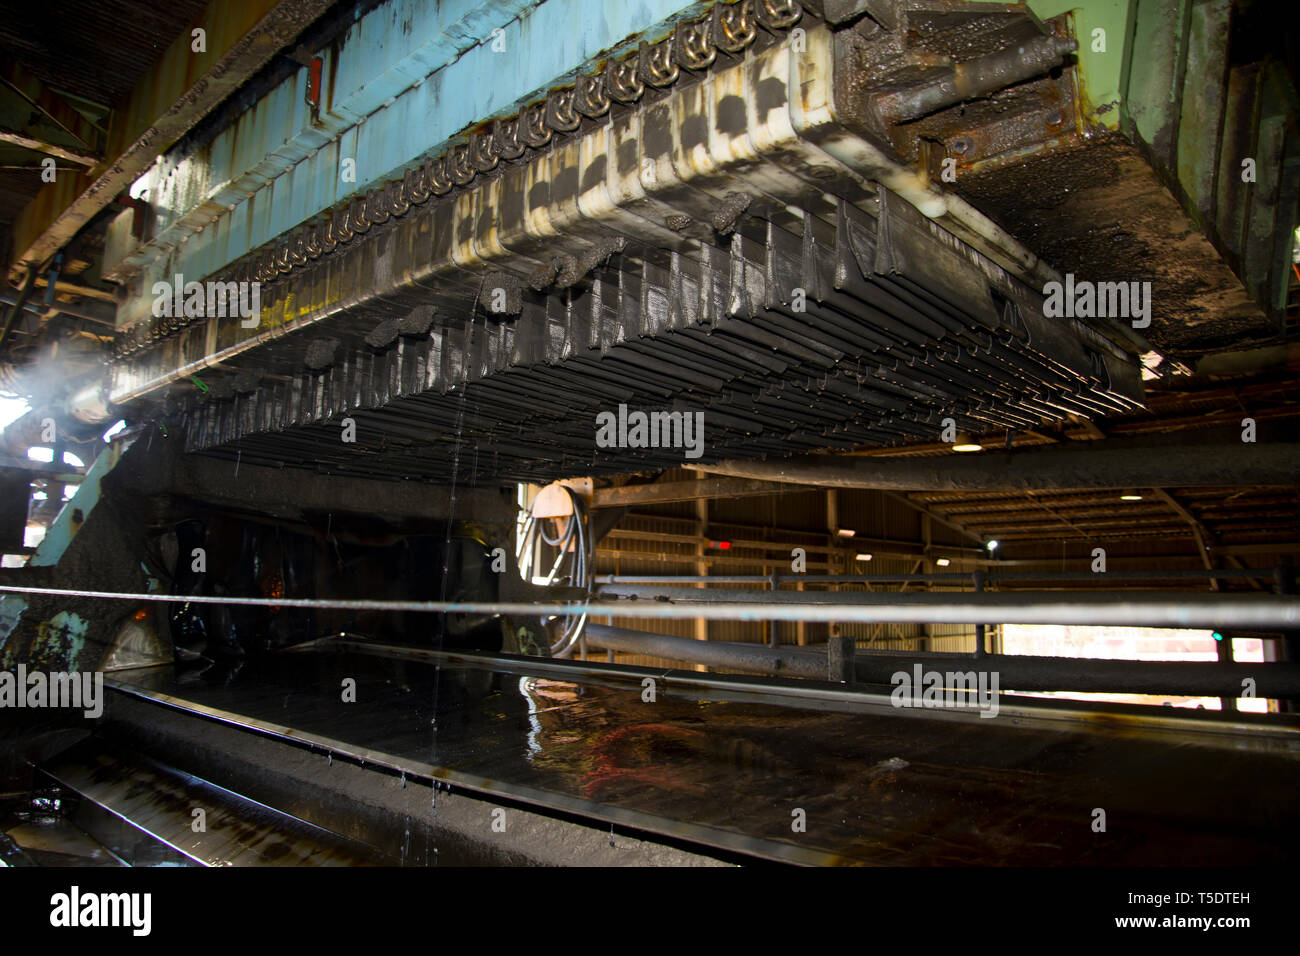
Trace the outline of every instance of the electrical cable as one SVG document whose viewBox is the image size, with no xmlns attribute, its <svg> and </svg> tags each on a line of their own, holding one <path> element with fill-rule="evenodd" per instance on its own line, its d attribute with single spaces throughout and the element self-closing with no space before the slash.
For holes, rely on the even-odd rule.
<svg viewBox="0 0 1300 956">
<path fill-rule="evenodd" d="M 528 565 L 531 566 L 536 537 L 557 550 L 555 562 L 545 580 L 547 587 L 559 578 L 573 588 L 582 588 L 586 590 L 585 604 L 589 602 L 594 592 L 594 576 L 590 573 L 594 563 L 589 528 L 589 517 L 586 505 L 581 496 L 566 486 L 565 490 L 570 500 L 571 512 L 562 531 L 553 537 L 547 533 L 544 520 L 536 517 L 530 508 L 525 524 L 523 554 L 528 555 Z M 561 636 L 550 647 L 552 657 L 565 658 L 571 655 L 584 629 L 588 616 L 585 611 L 578 616 L 566 615 Z M 569 567 L 566 574 L 559 573 L 567 558 Z"/>
</svg>

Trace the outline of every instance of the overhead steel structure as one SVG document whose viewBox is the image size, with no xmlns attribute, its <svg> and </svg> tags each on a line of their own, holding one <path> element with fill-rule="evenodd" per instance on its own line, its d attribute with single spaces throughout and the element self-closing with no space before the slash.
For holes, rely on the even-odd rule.
<svg viewBox="0 0 1300 956">
<path fill-rule="evenodd" d="M 473 481 L 619 472 L 631 463 L 591 443 L 596 411 L 621 405 L 705 412 L 708 458 L 891 442 L 938 432 L 948 417 L 960 428 L 1022 427 L 1071 414 L 1089 417 L 1141 404 L 1139 370 L 1116 324 L 1045 318 L 1038 288 L 1058 274 L 957 196 L 942 192 L 877 142 L 883 116 L 895 123 L 1059 68 L 1076 44 L 1018 9 L 977 10 L 949 25 L 950 4 L 908 13 L 941 46 L 978 27 L 997 51 L 954 69 L 923 70 L 906 85 L 865 85 L 858 79 L 873 42 L 856 30 L 838 31 L 796 2 L 748 1 L 676 21 L 668 33 L 510 115 L 484 123 L 469 138 L 234 258 L 236 221 L 241 204 L 160 266 L 140 269 L 116 349 L 109 399 L 124 408 L 171 408 L 183 418 L 189 450 L 345 472 L 448 479 L 462 449 L 475 448 Z M 261 284 L 261 320 L 179 314 L 133 318 L 157 303 L 153 279 L 203 265 L 208 281 Z M 636 464 L 660 467 L 681 460 L 681 452 L 651 450 Z M 341 418 L 360 422 L 355 444 L 334 441 Z M 321 178 L 319 149 L 302 167 Z"/>
<path fill-rule="evenodd" d="M 753 590 L 679 586 L 761 583 L 749 577 L 595 578 L 592 544 L 629 505 L 684 500 L 672 485 L 584 486 L 554 547 L 580 570 L 558 585 L 522 579 L 515 483 L 688 467 L 730 475 L 717 488 L 1040 489 L 1294 483 L 1297 436 L 1263 423 L 1257 444 L 1215 433 L 1195 443 L 1104 439 L 1083 447 L 1014 448 L 1014 433 L 1143 409 L 1143 355 L 1275 335 L 1283 312 L 1300 164 L 1275 75 L 1243 75 L 1214 31 L 1232 4 L 1145 0 L 1079 6 L 919 0 L 642 0 L 583 17 L 578 0 L 364 0 L 336 5 L 256 2 L 246 38 L 222 37 L 178 107 L 146 111 L 156 122 L 119 126 L 84 191 L 62 184 L 23 215 L 7 318 L 29 340 L 51 316 L 26 302 L 39 280 L 58 293 L 46 259 L 129 183 L 104 240 L 101 275 L 122 287 L 106 366 L 83 361 L 58 409 L 89 425 L 127 419 L 18 574 L 0 579 L 0 664 L 113 671 L 104 734 L 38 765 L 48 785 L 169 834 L 184 831 L 141 791 L 204 792 L 203 779 L 230 785 L 229 819 L 271 808 L 364 844 L 293 834 L 292 858 L 435 862 L 440 845 L 460 860 L 606 862 L 606 827 L 636 828 L 638 861 L 945 862 L 1110 862 L 1276 862 L 1295 852 L 1296 719 L 1231 711 L 1244 681 L 1285 712 L 1300 695 L 1295 662 L 1233 662 L 1229 640 L 1216 663 L 1079 662 L 986 653 L 984 625 L 1006 622 L 1216 627 L 1277 633 L 1284 656 L 1300 620 L 1289 567 L 1278 567 L 1274 594 L 992 593 L 901 593 Z M 614 625 L 635 620 L 975 625 L 977 654 L 876 654 L 831 630 L 821 649 L 693 639 Z M 952 676 L 1003 674 L 999 721 L 975 707 L 902 712 L 885 689 L 898 670 L 930 667 Z M 619 409 L 702 416 L 701 444 L 596 441 L 599 416 Z M 1005 432 L 1008 450 L 967 463 L 827 454 L 942 439 L 948 432 Z M 1178 713 L 1024 698 L 1057 690 L 1221 696 L 1224 713 Z M 1044 300 L 1068 264 L 1112 283 L 1090 314 L 1057 315 Z M 577 646 L 712 666 L 716 674 L 539 659 Z M 511 801 L 536 842 L 494 847 L 473 835 L 492 801 Z M 1098 227 L 1085 200 L 1056 196 L 1055 168 L 1081 187 L 1101 165 L 1116 218 Z M 789 801 L 804 794 L 825 825 L 812 840 L 792 838 Z M 1179 237 L 1176 256 L 1116 258 L 1114 231 L 1141 246 Z M 1154 278 L 1174 290 L 1153 315 L 1124 292 Z M 1242 148 L 1258 159 L 1260 188 L 1245 196 L 1232 178 Z M 1129 828 L 1104 844 L 1085 821 L 1102 804 Z M 1199 117 L 1185 92 L 1210 75 L 1217 114 Z M 338 681 L 356 673 L 366 693 L 353 711 L 338 706 Z M 1207 559 L 1205 580 L 1260 583 L 1258 569 L 1216 570 Z M 5 440 L 25 453 L 37 415 Z M 1195 827 L 1216 827 L 1217 842 L 1188 849 Z M 1113 60 L 1099 59 L 1097 29 L 1112 36 Z M 1180 22 L 1172 52 L 1159 27 Z M 250 859 L 243 845 L 210 858 Z"/>
</svg>

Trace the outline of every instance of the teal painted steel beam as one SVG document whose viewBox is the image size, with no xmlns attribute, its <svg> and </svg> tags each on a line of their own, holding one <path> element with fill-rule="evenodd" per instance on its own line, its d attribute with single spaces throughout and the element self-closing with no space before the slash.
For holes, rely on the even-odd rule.
<svg viewBox="0 0 1300 956">
<path fill-rule="evenodd" d="M 184 157 L 163 157 L 131 188 L 132 196 L 148 200 L 154 211 L 150 243 L 108 266 L 107 273 L 125 275 L 189 236 L 370 115 L 433 72 L 440 70 L 536 4 L 539 0 L 455 0 L 434 4 L 410 0 L 391 0 L 358 19 L 339 41 L 323 50 L 321 108 L 313 112 L 306 99 L 310 70 L 304 66 L 274 89 L 204 148 Z"/>
<path fill-rule="evenodd" d="M 125 451 L 135 442 L 133 436 L 112 441 L 92 464 L 74 493 L 64 504 L 28 563 L 30 567 L 48 566 L 56 566 L 78 531 L 101 499 L 101 480 L 107 476 L 120 460 Z"/>
<path fill-rule="evenodd" d="M 643 33 L 656 39 L 676 17 L 698 13 L 702 6 L 677 0 L 642 0 L 613 4 L 568 0 L 497 0 L 481 6 L 466 0 L 432 6 L 422 0 L 391 0 L 362 17 L 325 55 L 321 116 L 314 121 L 305 102 L 306 67 L 284 82 L 202 152 L 176 165 L 167 177 L 160 166 L 151 181 L 166 192 L 148 198 L 153 205 L 173 209 L 151 246 L 122 259 L 130 269 L 141 270 L 132 299 L 119 310 L 120 325 L 148 315 L 151 284 L 179 273 L 199 280 L 300 222 L 397 173 L 443 147 L 470 125 L 512 112 L 599 57 L 623 52 Z M 341 176 L 344 159 L 355 162 L 355 182 Z M 120 242 L 125 223 L 117 223 L 116 239 Z M 149 188 L 143 178 L 133 193 Z"/>
<path fill-rule="evenodd" d="M 58 564 L 81 528 L 101 499 L 101 482 L 111 472 L 134 442 L 135 436 L 114 439 L 92 464 L 74 494 L 66 501 L 28 562 L 27 567 L 53 567 Z M 6 595 L 0 599 L 0 666 L 11 666 L 8 643 L 20 624 L 24 614 L 30 610 L 28 603 L 17 595 Z M 71 633 L 68 627 L 59 628 L 59 620 L 50 619 L 56 631 Z M 84 641 L 84 621 L 79 629 Z"/>
</svg>

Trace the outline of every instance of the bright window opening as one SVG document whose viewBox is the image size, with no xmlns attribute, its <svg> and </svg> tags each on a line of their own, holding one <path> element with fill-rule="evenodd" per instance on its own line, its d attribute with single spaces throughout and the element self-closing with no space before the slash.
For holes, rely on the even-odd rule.
<svg viewBox="0 0 1300 956">
<path fill-rule="evenodd" d="M 0 428 L 6 427 L 28 412 L 30 408 L 25 398 L 9 396 L 0 396 Z"/>
<path fill-rule="evenodd" d="M 1211 630 L 1067 625 L 1008 625 L 1002 627 L 1002 649 L 1005 654 L 1121 660 L 1172 661 L 1214 661 L 1218 659 L 1217 643 Z M 1027 696 L 1047 697 L 1091 701 L 1106 701 L 1216 710 L 1222 708 L 1218 697 L 1189 697 L 1061 691 L 1057 692 L 1022 692 Z M 1234 659 L 1240 662 L 1260 662 L 1264 660 L 1262 639 L 1232 639 Z M 1268 712 L 1268 700 L 1260 698 L 1238 698 L 1237 707 L 1242 712 Z"/>
</svg>

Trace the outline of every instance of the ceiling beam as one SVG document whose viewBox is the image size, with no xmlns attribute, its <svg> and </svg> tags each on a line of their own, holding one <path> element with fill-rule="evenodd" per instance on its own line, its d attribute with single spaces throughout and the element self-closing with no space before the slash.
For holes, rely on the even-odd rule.
<svg viewBox="0 0 1300 956">
<path fill-rule="evenodd" d="M 1193 533 L 1199 557 L 1207 570 L 1215 570 L 1215 563 L 1210 552 L 1211 546 L 1217 543 L 1210 532 L 1174 495 L 1162 488 L 1154 488 L 1154 494 L 1173 509 L 1189 526 Z M 1210 584 L 1215 591 L 1221 589 L 1217 579 L 1211 579 Z"/>
<path fill-rule="evenodd" d="M 87 154 L 92 154 L 103 144 L 104 130 L 66 100 L 64 96 L 45 85 L 39 78 L 25 70 L 21 65 L 11 59 L 0 58 L 0 82 L 20 98 L 29 107 L 45 118 L 43 124 L 52 125 Z"/>
<path fill-rule="evenodd" d="M 0 141 L 88 167 L 92 167 L 101 160 L 98 155 L 87 151 L 57 145 L 40 138 L 27 131 L 22 131 L 0 126 Z"/>
<path fill-rule="evenodd" d="M 724 535 L 695 535 L 646 530 L 616 529 L 607 535 L 611 539 L 697 545 L 722 540 L 728 541 L 729 550 L 750 549 L 785 553 L 787 558 L 791 548 L 801 548 L 810 553 L 853 552 L 867 552 L 894 556 L 917 557 L 923 555 L 925 545 L 921 542 L 904 541 L 863 536 L 846 537 L 834 543 L 814 544 L 793 540 L 787 540 L 775 536 L 767 540 L 740 538 Z M 979 558 L 984 556 L 984 549 L 939 545 L 933 545 L 931 550 L 943 556 L 966 558 Z"/>
<path fill-rule="evenodd" d="M 55 293 L 80 296 L 110 303 L 116 306 L 117 298 L 114 292 L 108 289 L 103 289 L 72 282 L 62 281 L 55 281 Z M 36 287 L 43 288 L 48 286 L 48 280 L 42 277 L 38 277 L 35 283 Z"/>
<path fill-rule="evenodd" d="M 1221 545 L 1216 549 L 1220 555 L 1235 557 L 1267 554 L 1300 554 L 1300 540 L 1271 543 Z M 1159 567 L 1165 561 L 1191 561 L 1196 559 L 1191 554 L 1184 552 L 1171 554 L 1108 554 L 1108 566 L 1120 562 L 1142 562 L 1142 567 Z M 1059 554 L 999 560 L 996 564 L 1003 566 L 1028 567 L 1042 565 L 1048 569 L 1058 569 L 1061 561 Z"/>
<path fill-rule="evenodd" d="M 234 5 L 213 0 L 200 17 L 180 33 L 134 89 L 125 108 L 114 112 L 108 131 L 105 159 L 82 175 L 64 175 L 42 188 L 14 222 L 9 279 L 15 283 L 29 270 L 38 268 L 71 240 L 82 227 L 126 189 L 162 154 L 209 112 L 257 72 L 332 4 L 327 0 L 250 0 Z M 191 28 L 205 30 L 205 51 L 194 52 Z"/>
<path fill-rule="evenodd" d="M 712 519 L 706 530 L 708 540 L 729 540 L 737 547 L 744 547 L 737 542 L 748 539 L 736 538 L 737 534 L 751 533 L 762 536 L 765 541 L 780 540 L 787 547 L 802 547 L 809 551 L 867 551 L 915 557 L 922 556 L 925 542 L 870 537 L 856 534 L 839 538 L 833 543 L 828 543 L 826 530 L 804 529 L 763 525 L 751 525 L 741 522 Z M 694 518 L 646 513 L 629 513 L 630 518 L 683 525 L 693 524 Z M 986 553 L 983 547 L 974 548 L 948 545 L 935 545 L 935 549 L 949 555 L 957 554 L 963 557 L 976 558 Z M 652 535 L 656 532 L 636 532 L 637 535 Z M 821 539 L 811 542 L 800 540 L 803 538 Z"/>
<path fill-rule="evenodd" d="M 915 501 L 908 495 L 888 492 L 884 492 L 885 496 L 902 503 L 923 515 L 929 516 L 933 520 L 966 537 L 977 542 L 982 546 L 985 542 L 982 536 L 964 525 L 925 505 Z"/>
</svg>

